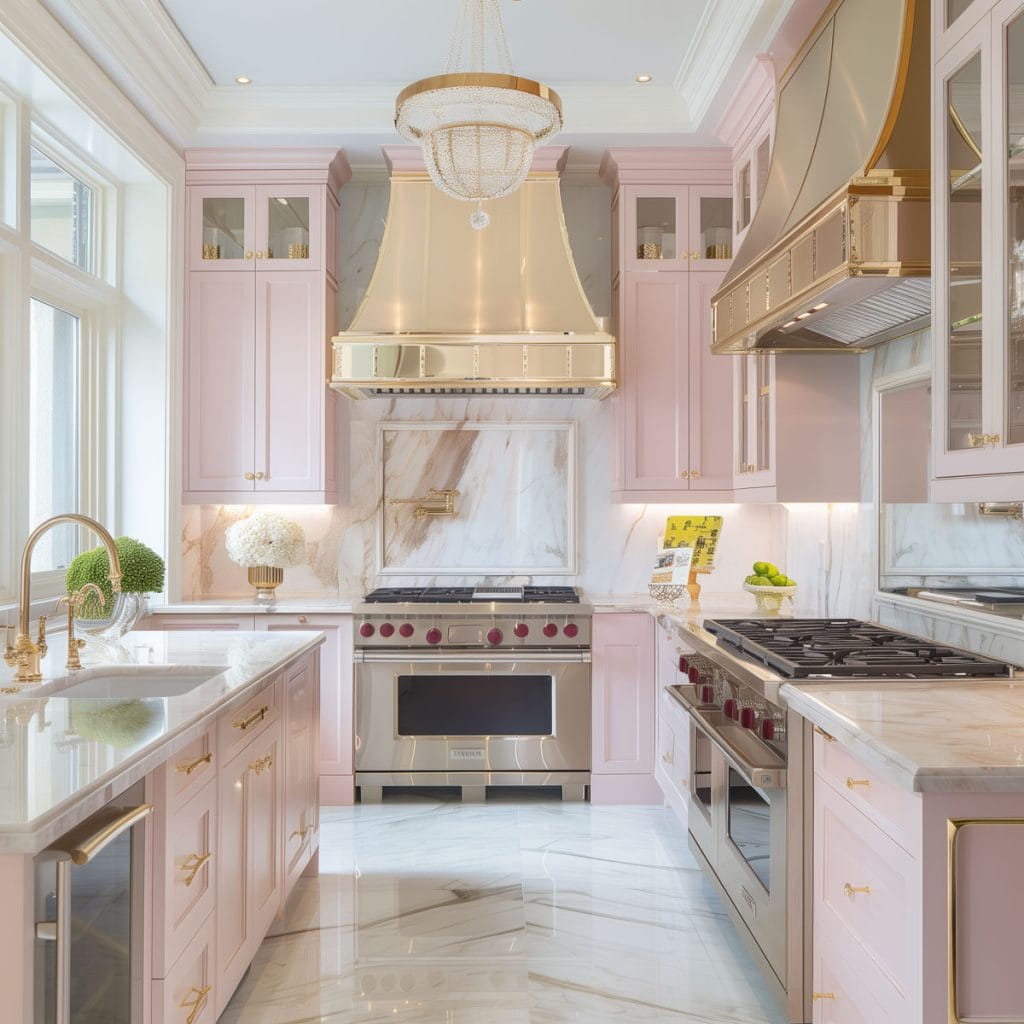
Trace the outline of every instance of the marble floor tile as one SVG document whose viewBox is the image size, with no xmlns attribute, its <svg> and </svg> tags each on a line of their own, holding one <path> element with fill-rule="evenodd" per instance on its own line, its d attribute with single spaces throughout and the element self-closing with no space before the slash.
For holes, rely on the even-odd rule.
<svg viewBox="0 0 1024 1024">
<path fill-rule="evenodd" d="M 685 832 L 670 811 L 655 807 L 596 807 L 542 800 L 499 800 L 475 806 L 420 797 L 322 812 L 320 877 L 301 879 L 219 1024 L 546 1024 L 558 1022 L 653 1024 L 782 1024 L 782 1018 L 735 934 L 716 895 L 704 881 L 687 848 Z"/>
</svg>

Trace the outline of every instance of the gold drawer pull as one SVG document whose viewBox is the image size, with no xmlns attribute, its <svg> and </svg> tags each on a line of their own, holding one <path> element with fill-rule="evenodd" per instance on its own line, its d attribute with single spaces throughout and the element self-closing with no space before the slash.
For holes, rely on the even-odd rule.
<svg viewBox="0 0 1024 1024">
<path fill-rule="evenodd" d="M 180 1004 L 181 1009 L 190 1009 L 191 1011 L 185 1019 L 185 1024 L 193 1024 L 207 1004 L 208 996 L 213 987 L 209 984 L 200 989 L 192 987 Z"/>
<path fill-rule="evenodd" d="M 263 705 L 259 710 L 255 712 L 247 718 L 243 720 L 234 722 L 232 726 L 243 731 L 246 730 L 258 721 L 262 721 L 269 710 L 269 705 Z"/>
<path fill-rule="evenodd" d="M 852 899 L 855 895 L 860 894 L 869 895 L 871 891 L 869 886 L 863 886 L 857 887 L 853 886 L 849 883 L 845 883 L 843 889 L 844 893 L 847 897 Z"/>
<path fill-rule="evenodd" d="M 834 993 L 829 992 L 825 993 L 819 992 L 812 992 L 812 1001 L 826 1000 L 830 1000 L 834 1001 L 836 997 Z"/>
<path fill-rule="evenodd" d="M 848 776 L 846 780 L 846 785 L 848 789 L 852 790 L 858 787 L 870 788 L 871 784 L 871 779 L 854 779 Z"/>
<path fill-rule="evenodd" d="M 188 873 L 187 877 L 184 880 L 186 887 L 190 887 L 200 871 L 207 862 L 211 860 L 212 854 L 208 852 L 204 854 L 191 854 L 183 863 L 179 865 L 179 869 Z"/>
<path fill-rule="evenodd" d="M 271 755 L 266 755 L 249 764 L 250 769 L 257 775 L 261 775 L 264 771 L 268 771 L 272 767 L 273 761 Z"/>
<path fill-rule="evenodd" d="M 191 762 L 181 762 L 176 767 L 176 772 L 190 775 L 203 765 L 212 763 L 212 752 L 200 757 Z"/>
<path fill-rule="evenodd" d="M 311 830 L 311 826 L 307 826 L 303 828 L 297 829 L 290 834 L 289 839 L 293 838 L 297 836 L 302 840 L 304 840 L 306 836 Z"/>
<path fill-rule="evenodd" d="M 667 752 L 663 752 L 661 758 L 664 764 L 673 764 L 673 755 Z"/>
<path fill-rule="evenodd" d="M 825 741 L 830 743 L 834 741 L 834 737 L 829 734 L 824 730 L 818 726 L 814 726 L 814 733 L 823 737 Z"/>
</svg>

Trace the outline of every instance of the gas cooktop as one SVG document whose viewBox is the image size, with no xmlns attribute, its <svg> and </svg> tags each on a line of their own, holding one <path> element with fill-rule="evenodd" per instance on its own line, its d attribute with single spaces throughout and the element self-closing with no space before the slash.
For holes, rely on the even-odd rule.
<svg viewBox="0 0 1024 1024">
<path fill-rule="evenodd" d="M 1000 677 L 1010 675 L 1010 666 L 992 659 L 891 630 L 877 624 L 853 619 L 755 619 L 705 620 L 704 629 L 718 637 L 720 645 L 736 650 L 776 671 L 784 678 L 835 677 L 895 678 Z"/>
<path fill-rule="evenodd" d="M 365 603 L 403 603 L 450 604 L 481 602 L 532 602 L 555 603 L 580 603 L 576 588 L 551 586 L 489 586 L 481 585 L 476 587 L 433 587 L 425 588 L 411 587 L 381 588 L 371 591 L 365 598 Z"/>
</svg>

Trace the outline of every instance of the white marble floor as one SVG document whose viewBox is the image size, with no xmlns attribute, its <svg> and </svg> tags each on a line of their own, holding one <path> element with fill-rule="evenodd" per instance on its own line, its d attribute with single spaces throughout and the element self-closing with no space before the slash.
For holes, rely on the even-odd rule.
<svg viewBox="0 0 1024 1024">
<path fill-rule="evenodd" d="M 562 1021 L 711 1024 L 780 1024 L 781 1018 L 713 894 L 687 850 L 685 833 L 670 811 L 654 807 L 610 808 L 543 800 L 497 801 L 474 805 L 419 799 L 323 811 L 319 878 L 302 879 L 219 1024 L 365 1024 L 388 1021 L 446 1024 L 543 1024 Z"/>
</svg>

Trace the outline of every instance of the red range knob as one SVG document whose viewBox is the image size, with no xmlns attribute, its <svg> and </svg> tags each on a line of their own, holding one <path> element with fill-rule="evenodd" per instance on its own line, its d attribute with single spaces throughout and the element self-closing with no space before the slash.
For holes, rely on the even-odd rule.
<svg viewBox="0 0 1024 1024">
<path fill-rule="evenodd" d="M 415 631 L 414 626 L 410 623 L 404 623 L 399 626 L 398 631 L 401 637 L 406 638 L 412 637 Z"/>
<path fill-rule="evenodd" d="M 487 634 L 487 640 L 490 645 L 499 645 L 503 640 L 503 632 L 497 628 L 491 628 Z"/>
<path fill-rule="evenodd" d="M 733 698 L 727 698 L 723 704 L 723 711 L 726 717 L 733 719 L 737 718 L 737 701 Z"/>
<path fill-rule="evenodd" d="M 701 681 L 701 673 L 696 666 L 691 666 L 688 670 L 688 679 L 690 683 L 696 685 Z"/>
<path fill-rule="evenodd" d="M 750 707 L 743 707 L 740 712 L 740 724 L 745 728 L 752 730 L 756 728 L 756 712 L 754 708 Z"/>
<path fill-rule="evenodd" d="M 542 631 L 545 637 L 551 638 L 557 635 L 558 629 L 557 625 L 553 623 L 546 623 L 543 628 Z"/>
<path fill-rule="evenodd" d="M 365 638 L 373 636 L 375 632 L 375 628 L 372 624 L 367 622 L 360 625 L 359 630 L 360 635 Z"/>
<path fill-rule="evenodd" d="M 525 623 L 519 623 L 514 626 L 513 632 L 516 637 L 521 638 L 526 638 L 529 634 L 529 626 Z"/>
<path fill-rule="evenodd" d="M 389 638 L 395 633 L 395 627 L 393 623 L 389 622 L 384 622 L 379 628 L 379 632 L 382 637 Z"/>
<path fill-rule="evenodd" d="M 769 719 L 766 719 L 761 722 L 760 730 L 762 738 L 769 741 L 774 739 L 775 735 L 775 724 L 773 720 Z"/>
<path fill-rule="evenodd" d="M 574 638 L 578 635 L 579 630 L 577 625 L 574 623 L 567 623 L 563 630 L 565 637 Z"/>
<path fill-rule="evenodd" d="M 685 674 L 689 672 L 689 660 L 684 656 L 680 655 L 678 661 L 678 669 L 680 673 Z"/>
<path fill-rule="evenodd" d="M 425 637 L 428 644 L 436 645 L 440 643 L 442 639 L 442 631 L 436 627 L 431 627 L 426 632 Z"/>
<path fill-rule="evenodd" d="M 710 685 L 704 685 L 701 689 L 701 700 L 703 704 L 709 705 L 714 703 L 714 687 Z"/>
</svg>

